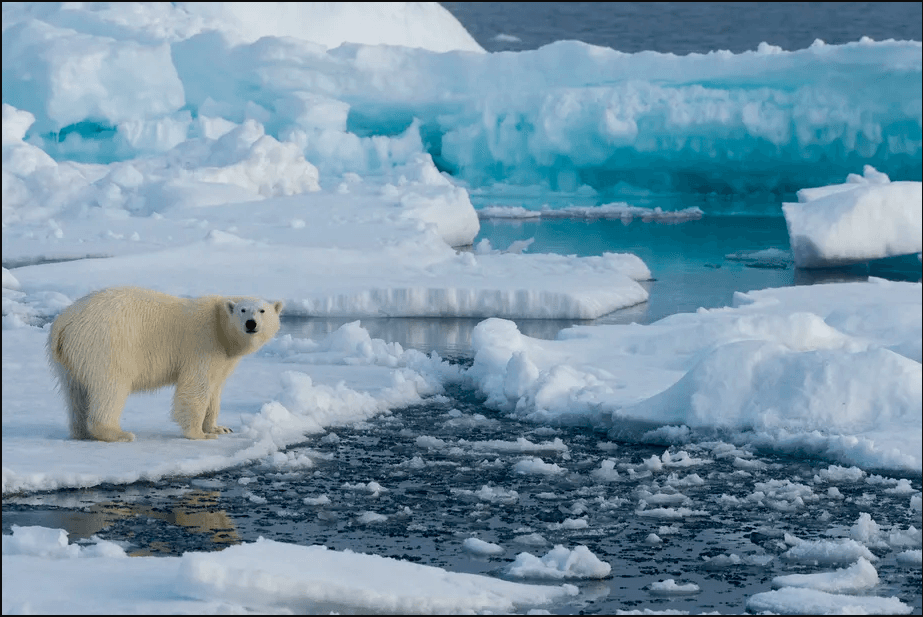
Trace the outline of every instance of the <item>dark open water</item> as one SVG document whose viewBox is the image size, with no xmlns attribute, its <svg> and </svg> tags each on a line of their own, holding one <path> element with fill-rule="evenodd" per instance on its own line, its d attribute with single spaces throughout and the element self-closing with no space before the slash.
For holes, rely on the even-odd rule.
<svg viewBox="0 0 923 617">
<path fill-rule="evenodd" d="M 577 40 L 630 53 L 652 50 L 681 55 L 727 49 L 736 53 L 755 49 L 762 41 L 790 51 L 806 48 L 819 38 L 829 44 L 843 44 L 867 36 L 875 40 L 923 40 L 923 4 L 916 2 L 597 2 L 441 2 L 487 51 L 517 51 L 537 48 L 559 40 Z"/>
</svg>

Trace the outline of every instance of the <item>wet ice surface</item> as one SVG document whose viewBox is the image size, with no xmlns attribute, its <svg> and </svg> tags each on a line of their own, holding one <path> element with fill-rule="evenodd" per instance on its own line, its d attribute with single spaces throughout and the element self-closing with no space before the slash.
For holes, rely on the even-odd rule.
<svg viewBox="0 0 923 617">
<path fill-rule="evenodd" d="M 818 461 L 782 458 L 717 441 L 674 447 L 618 443 L 579 427 L 548 428 L 525 424 L 484 408 L 474 393 L 456 388 L 437 400 L 326 433 L 258 463 L 209 476 L 158 483 L 56 492 L 4 499 L 3 526 L 39 524 L 67 529 L 72 541 L 92 536 L 127 543 L 129 554 L 178 555 L 186 551 L 218 550 L 230 544 L 264 538 L 394 557 L 458 571 L 547 584 L 561 581 L 513 578 L 507 569 L 523 551 L 541 558 L 559 543 L 571 551 L 582 544 L 613 569 L 603 580 L 568 580 L 580 586 L 580 596 L 551 612 L 610 614 L 618 610 L 648 609 L 732 613 L 745 611 L 747 598 L 770 589 L 776 576 L 832 571 L 855 563 L 846 550 L 827 551 L 832 560 L 824 563 L 805 549 L 821 539 L 844 546 L 854 539 L 871 550 L 880 583 L 862 594 L 898 598 L 921 613 L 920 568 L 899 557 L 907 548 L 919 549 L 919 509 L 911 508 L 911 496 L 920 494 L 920 478 L 883 476 Z"/>
</svg>

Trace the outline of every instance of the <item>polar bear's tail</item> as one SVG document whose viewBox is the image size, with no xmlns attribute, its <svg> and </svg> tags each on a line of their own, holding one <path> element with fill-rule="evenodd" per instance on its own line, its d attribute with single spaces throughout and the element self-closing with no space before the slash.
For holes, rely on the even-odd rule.
<svg viewBox="0 0 923 617">
<path fill-rule="evenodd" d="M 49 355 L 52 362 L 59 364 L 63 363 L 63 334 L 64 326 L 59 326 L 57 319 L 52 325 L 49 335 L 48 345 Z"/>
</svg>

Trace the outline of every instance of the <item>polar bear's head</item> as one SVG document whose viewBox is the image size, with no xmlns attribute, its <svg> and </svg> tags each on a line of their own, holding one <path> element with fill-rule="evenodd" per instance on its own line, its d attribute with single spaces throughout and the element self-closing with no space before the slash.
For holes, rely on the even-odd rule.
<svg viewBox="0 0 923 617">
<path fill-rule="evenodd" d="M 273 337 L 278 331 L 280 327 L 279 316 L 283 307 L 283 302 L 268 303 L 256 298 L 235 298 L 226 300 L 225 307 L 231 325 L 238 334 L 253 338 L 252 344 L 259 346 Z"/>
</svg>

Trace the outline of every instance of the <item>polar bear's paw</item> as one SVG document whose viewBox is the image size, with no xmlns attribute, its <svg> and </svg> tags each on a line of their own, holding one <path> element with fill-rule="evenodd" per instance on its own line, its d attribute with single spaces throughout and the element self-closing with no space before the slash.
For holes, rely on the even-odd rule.
<svg viewBox="0 0 923 617">
<path fill-rule="evenodd" d="M 205 433 L 218 434 L 226 434 L 233 433 L 232 429 L 224 426 L 215 425 L 215 426 L 209 429 L 209 428 L 204 429 Z"/>
<path fill-rule="evenodd" d="M 117 428 L 105 427 L 93 427 L 88 430 L 93 439 L 109 442 L 130 442 L 135 440 L 135 436 L 133 433 L 123 431 Z"/>
<path fill-rule="evenodd" d="M 189 439 L 199 440 L 204 439 L 216 439 L 218 435 L 211 433 L 207 433 L 201 430 L 196 431 L 191 430 L 187 431 L 184 431 L 184 436 Z"/>
</svg>

